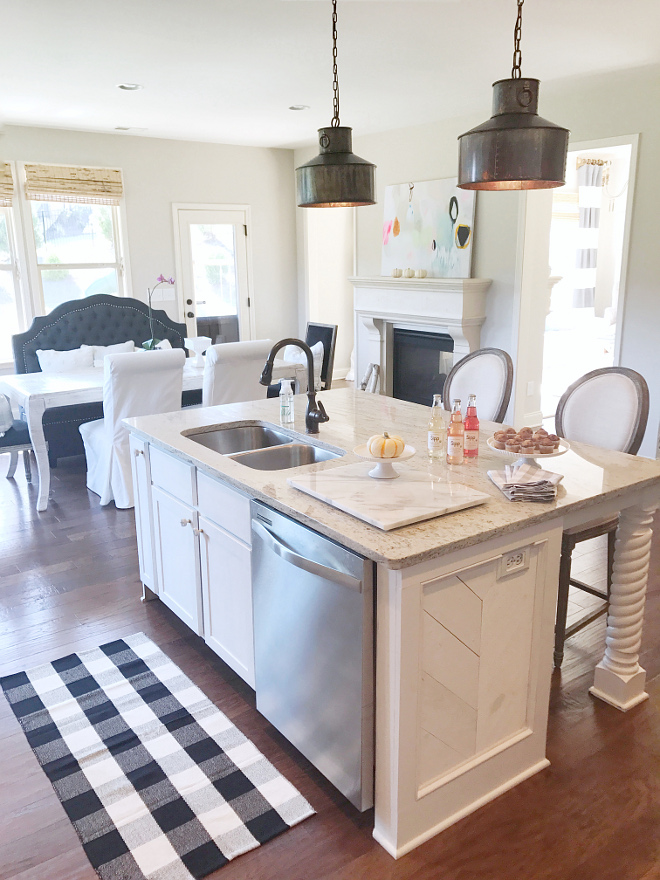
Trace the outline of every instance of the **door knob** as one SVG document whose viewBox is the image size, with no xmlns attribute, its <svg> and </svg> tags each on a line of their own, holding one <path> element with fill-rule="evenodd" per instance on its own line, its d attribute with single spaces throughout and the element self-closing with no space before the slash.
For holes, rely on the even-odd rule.
<svg viewBox="0 0 660 880">
<path fill-rule="evenodd" d="M 187 317 L 189 318 L 193 318 L 195 317 L 194 313 L 189 311 L 188 313 L 187 311 Z"/>
<path fill-rule="evenodd" d="M 192 299 L 187 299 L 186 302 L 187 305 L 192 305 L 193 303 Z"/>
</svg>

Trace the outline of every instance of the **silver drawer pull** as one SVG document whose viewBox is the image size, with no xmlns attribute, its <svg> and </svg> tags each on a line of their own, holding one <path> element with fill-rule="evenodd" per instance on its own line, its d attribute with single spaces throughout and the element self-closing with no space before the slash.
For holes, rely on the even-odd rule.
<svg viewBox="0 0 660 880">
<path fill-rule="evenodd" d="M 196 535 L 202 535 L 204 534 L 204 530 L 203 529 L 195 528 L 194 527 L 193 532 Z"/>
<path fill-rule="evenodd" d="M 180 520 L 180 524 L 183 528 L 184 527 L 189 524 L 192 524 L 192 520 L 190 519 L 183 518 Z"/>
<path fill-rule="evenodd" d="M 134 455 L 136 458 L 140 456 L 140 455 L 144 455 L 144 451 L 139 449 L 135 449 L 134 451 Z"/>
</svg>

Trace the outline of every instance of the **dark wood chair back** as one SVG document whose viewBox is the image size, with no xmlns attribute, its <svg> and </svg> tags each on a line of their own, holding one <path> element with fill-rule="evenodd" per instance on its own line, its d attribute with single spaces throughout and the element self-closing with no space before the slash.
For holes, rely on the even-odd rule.
<svg viewBox="0 0 660 880">
<path fill-rule="evenodd" d="M 307 325 L 305 341 L 310 347 L 319 341 L 323 342 L 324 350 L 324 354 L 321 372 L 322 390 L 327 390 L 331 388 L 338 325 L 317 323 L 309 322 Z"/>
</svg>

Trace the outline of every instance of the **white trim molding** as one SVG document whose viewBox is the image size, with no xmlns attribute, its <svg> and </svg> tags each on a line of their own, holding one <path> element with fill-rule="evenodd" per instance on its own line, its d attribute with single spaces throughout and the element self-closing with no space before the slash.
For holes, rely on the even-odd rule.
<svg viewBox="0 0 660 880">
<path fill-rule="evenodd" d="M 356 377 L 361 376 L 370 362 L 381 367 L 381 393 L 392 395 L 391 344 L 393 326 L 408 327 L 448 334 L 454 339 L 454 362 L 480 347 L 481 328 L 486 318 L 486 294 L 492 282 L 488 279 L 475 279 L 352 277 L 354 293 L 356 356 Z"/>
</svg>

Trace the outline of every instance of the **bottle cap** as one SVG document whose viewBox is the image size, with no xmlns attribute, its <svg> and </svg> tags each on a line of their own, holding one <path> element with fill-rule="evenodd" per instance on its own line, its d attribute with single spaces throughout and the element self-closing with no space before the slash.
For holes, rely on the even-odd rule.
<svg viewBox="0 0 660 880">
<path fill-rule="evenodd" d="M 293 391 L 292 384 L 293 380 L 289 378 L 284 378 L 280 380 L 280 393 L 288 391 Z"/>
</svg>

